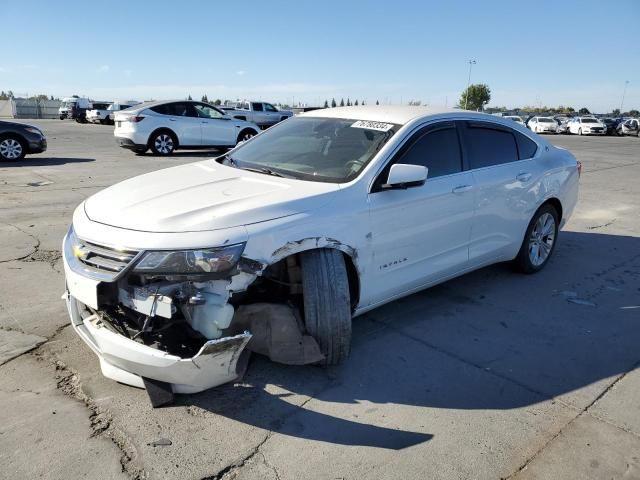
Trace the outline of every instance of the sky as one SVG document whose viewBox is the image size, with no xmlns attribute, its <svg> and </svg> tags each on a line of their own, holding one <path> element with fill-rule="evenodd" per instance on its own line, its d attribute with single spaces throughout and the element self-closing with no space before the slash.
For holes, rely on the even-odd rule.
<svg viewBox="0 0 640 480">
<path fill-rule="evenodd" d="M 98 100 L 137 100 L 200 97 L 205 93 L 209 99 L 251 99 L 287 103 L 321 104 L 333 98 L 397 104 L 415 100 L 428 104 L 454 106 L 468 81 L 470 59 L 476 59 L 471 71 L 471 83 L 487 83 L 492 91 L 490 106 L 548 106 L 567 105 L 604 113 L 620 107 L 624 93 L 624 110 L 640 109 L 640 0 L 486 1 L 461 0 L 432 2 L 415 0 L 232 1 L 157 0 L 149 1 L 72 1 L 0 0 L 3 21 L 0 36 L 0 90 L 11 90 L 17 95 L 47 94 L 61 97 L 76 94 Z"/>
</svg>

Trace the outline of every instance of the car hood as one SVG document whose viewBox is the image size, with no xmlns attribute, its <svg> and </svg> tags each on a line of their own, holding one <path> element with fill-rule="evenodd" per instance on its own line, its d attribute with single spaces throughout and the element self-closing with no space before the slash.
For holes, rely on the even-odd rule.
<svg viewBox="0 0 640 480">
<path fill-rule="evenodd" d="M 251 224 L 314 210 L 329 202 L 339 189 L 337 184 L 321 183 L 274 177 L 220 165 L 211 159 L 162 170 L 132 178 L 112 186 L 90 197 L 85 203 L 85 211 L 90 220 L 104 224 L 127 229 L 152 232 L 180 232 L 213 230 Z"/>
</svg>

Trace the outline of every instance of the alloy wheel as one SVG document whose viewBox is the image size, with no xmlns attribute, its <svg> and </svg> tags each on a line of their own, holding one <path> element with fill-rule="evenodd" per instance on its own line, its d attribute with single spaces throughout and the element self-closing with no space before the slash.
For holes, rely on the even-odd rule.
<svg viewBox="0 0 640 480">
<path fill-rule="evenodd" d="M 529 254 L 529 258 L 532 264 L 537 267 L 543 264 L 548 258 L 552 250 L 555 239 L 556 227 L 556 223 L 554 217 L 549 213 L 543 213 L 537 220 L 529 238 L 529 243 L 528 248 Z"/>
<path fill-rule="evenodd" d="M 174 144 L 173 140 L 170 135 L 166 134 L 161 134 L 156 137 L 154 144 L 156 150 L 160 153 L 166 155 L 170 154 L 174 149 Z"/>
<path fill-rule="evenodd" d="M 13 160 L 17 159 L 21 157 L 23 152 L 23 148 L 21 144 L 17 140 L 10 138 L 0 141 L 0 155 L 5 158 L 9 160 Z"/>
</svg>

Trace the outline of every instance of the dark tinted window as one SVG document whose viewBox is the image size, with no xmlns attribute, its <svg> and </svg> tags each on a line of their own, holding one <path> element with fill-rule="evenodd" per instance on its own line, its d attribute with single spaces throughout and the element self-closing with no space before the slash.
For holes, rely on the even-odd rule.
<svg viewBox="0 0 640 480">
<path fill-rule="evenodd" d="M 459 172 L 462 170 L 461 156 L 457 132 L 454 126 L 441 128 L 431 129 L 418 138 L 413 143 L 408 149 L 395 163 L 409 164 L 426 166 L 428 169 L 428 178 L 432 178 Z"/>
<path fill-rule="evenodd" d="M 160 105 L 155 106 L 150 108 L 153 111 L 164 115 L 179 116 L 197 116 L 194 110 L 192 115 L 189 115 L 190 105 L 186 103 L 180 102 L 172 103 Z"/>
<path fill-rule="evenodd" d="M 260 103 L 252 103 L 252 107 L 254 111 L 263 111 L 263 105 Z"/>
<path fill-rule="evenodd" d="M 524 135 L 518 132 L 514 131 L 518 147 L 519 155 L 520 160 L 532 158 L 535 154 L 537 150 L 537 144 L 533 141 Z"/>
<path fill-rule="evenodd" d="M 466 151 L 468 157 L 470 168 L 474 169 L 511 162 L 518 160 L 518 152 L 514 135 L 509 130 L 494 128 L 489 124 L 481 124 L 469 122 L 465 133 Z"/>
</svg>

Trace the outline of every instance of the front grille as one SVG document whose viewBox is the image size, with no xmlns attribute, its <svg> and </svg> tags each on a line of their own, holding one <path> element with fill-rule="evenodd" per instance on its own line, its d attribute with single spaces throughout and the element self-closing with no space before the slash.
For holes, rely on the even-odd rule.
<svg viewBox="0 0 640 480">
<path fill-rule="evenodd" d="M 75 250 L 81 254 L 76 257 L 81 263 L 93 270 L 106 273 L 112 273 L 114 277 L 121 273 L 136 257 L 139 252 L 134 250 L 116 249 L 112 247 L 102 246 L 79 239 Z"/>
</svg>

